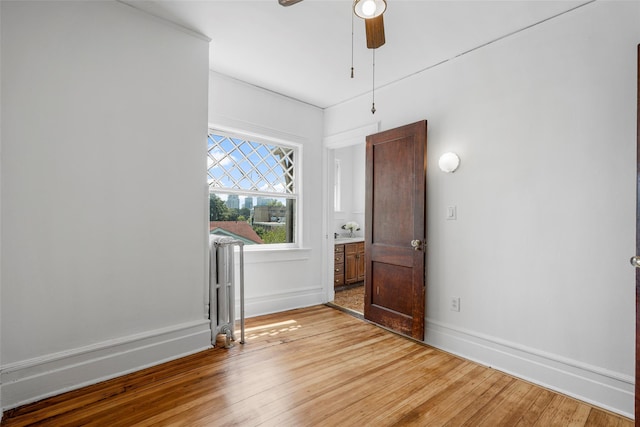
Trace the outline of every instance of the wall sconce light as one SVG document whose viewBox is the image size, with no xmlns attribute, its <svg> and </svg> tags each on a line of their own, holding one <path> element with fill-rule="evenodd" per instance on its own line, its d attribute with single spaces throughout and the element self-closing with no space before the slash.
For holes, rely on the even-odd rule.
<svg viewBox="0 0 640 427">
<path fill-rule="evenodd" d="M 458 167 L 460 163 L 460 159 L 454 152 L 448 152 L 443 154 L 440 158 L 438 163 L 439 167 L 443 172 L 448 173 L 453 173 Z"/>
</svg>

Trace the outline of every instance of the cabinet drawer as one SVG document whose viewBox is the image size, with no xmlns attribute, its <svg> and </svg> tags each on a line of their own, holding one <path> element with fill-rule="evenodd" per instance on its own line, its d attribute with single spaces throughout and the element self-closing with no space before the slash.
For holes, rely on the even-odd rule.
<svg viewBox="0 0 640 427">
<path fill-rule="evenodd" d="M 339 274 L 335 273 L 337 274 L 334 277 L 334 286 L 339 286 L 344 285 L 345 281 L 344 280 L 344 274 Z"/>
<path fill-rule="evenodd" d="M 353 253 L 364 253 L 365 247 L 365 246 L 364 242 L 356 242 L 358 243 L 354 243 L 344 244 L 345 248 L 344 250 L 347 255 Z"/>
<path fill-rule="evenodd" d="M 342 244 L 338 245 L 335 245 L 334 248 L 334 252 L 337 253 L 343 253 L 344 251 L 344 245 Z"/>
<path fill-rule="evenodd" d="M 357 251 L 358 243 L 350 243 L 345 245 L 345 253 L 348 255 L 357 253 Z"/>
<path fill-rule="evenodd" d="M 335 253 L 334 258 L 334 263 L 336 264 L 340 263 L 344 263 L 344 253 Z"/>
<path fill-rule="evenodd" d="M 345 273 L 344 272 L 344 263 L 337 263 L 337 261 L 334 265 L 334 274 L 336 275 Z"/>
</svg>

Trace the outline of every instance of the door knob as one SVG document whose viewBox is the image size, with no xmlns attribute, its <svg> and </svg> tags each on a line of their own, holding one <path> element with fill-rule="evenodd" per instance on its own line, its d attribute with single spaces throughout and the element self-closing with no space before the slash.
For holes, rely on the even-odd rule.
<svg viewBox="0 0 640 427">
<path fill-rule="evenodd" d="M 422 241 L 417 239 L 411 241 L 411 245 L 415 251 L 417 251 L 421 250 L 422 245 Z"/>
<path fill-rule="evenodd" d="M 630 259 L 630 261 L 631 265 L 636 268 L 640 268 L 640 256 L 635 256 Z"/>
</svg>

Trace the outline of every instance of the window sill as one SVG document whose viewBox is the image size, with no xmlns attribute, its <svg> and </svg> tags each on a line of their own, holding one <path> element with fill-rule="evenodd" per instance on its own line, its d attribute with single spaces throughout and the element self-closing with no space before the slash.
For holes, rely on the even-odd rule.
<svg viewBox="0 0 640 427">
<path fill-rule="evenodd" d="M 263 244 L 259 246 L 261 247 L 248 249 L 248 247 L 244 245 L 244 250 L 245 264 L 251 264 L 279 262 L 308 261 L 311 257 L 311 248 L 303 247 L 285 247 L 265 248 Z"/>
</svg>

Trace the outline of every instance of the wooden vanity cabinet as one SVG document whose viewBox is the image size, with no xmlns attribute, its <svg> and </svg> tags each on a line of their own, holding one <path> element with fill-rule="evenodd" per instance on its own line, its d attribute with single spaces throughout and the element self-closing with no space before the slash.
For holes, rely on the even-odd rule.
<svg viewBox="0 0 640 427">
<path fill-rule="evenodd" d="M 364 248 L 364 242 L 353 243 L 345 244 L 345 265 L 344 269 L 345 273 L 345 284 L 350 284 L 362 281 L 364 280 L 365 259 Z"/>
<path fill-rule="evenodd" d="M 334 287 L 356 283 L 364 280 L 365 259 L 364 258 L 364 242 L 355 242 L 357 243 L 336 244 L 334 250 Z"/>
<path fill-rule="evenodd" d="M 334 287 L 341 286 L 345 284 L 345 277 L 344 273 L 345 261 L 344 255 L 345 245 L 343 244 L 339 244 L 334 246 Z"/>
</svg>

